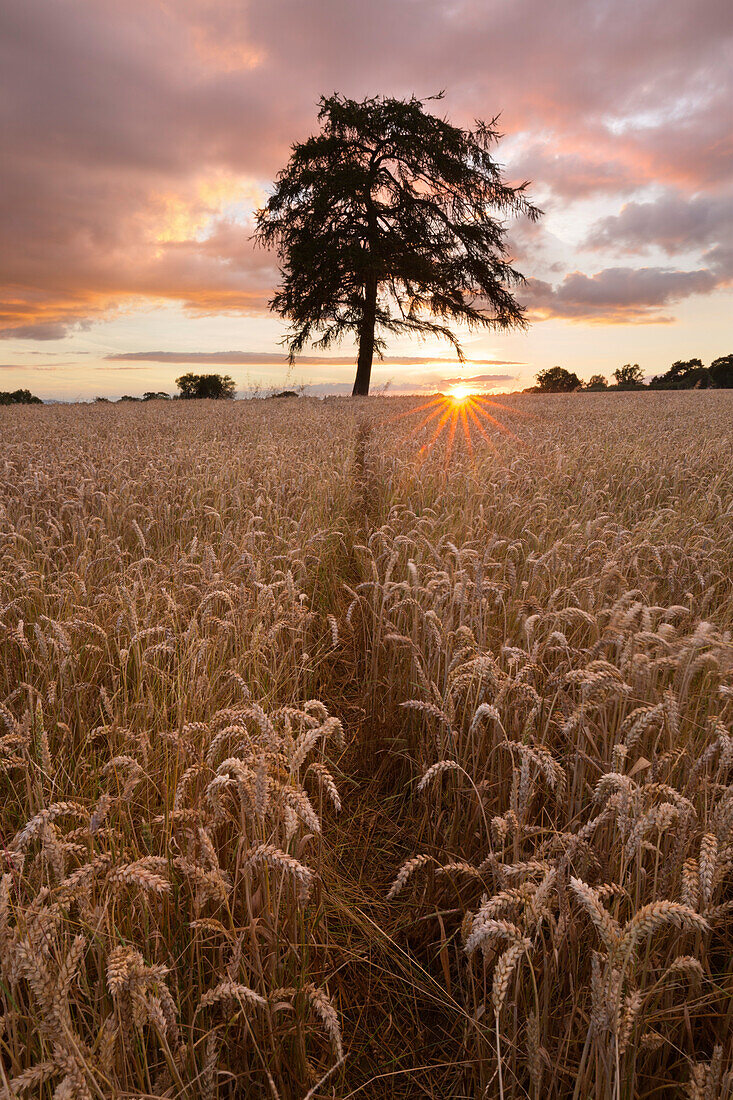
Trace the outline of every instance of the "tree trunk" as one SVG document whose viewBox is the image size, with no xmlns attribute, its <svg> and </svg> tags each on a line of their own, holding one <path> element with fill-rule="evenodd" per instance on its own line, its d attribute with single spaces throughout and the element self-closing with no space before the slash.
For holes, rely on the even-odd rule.
<svg viewBox="0 0 733 1100">
<path fill-rule="evenodd" d="M 370 380 L 374 348 L 374 336 L 376 315 L 377 293 L 377 281 L 376 274 L 368 274 L 365 286 L 365 301 L 360 330 L 359 347 L 356 378 L 351 396 L 369 395 Z"/>
</svg>

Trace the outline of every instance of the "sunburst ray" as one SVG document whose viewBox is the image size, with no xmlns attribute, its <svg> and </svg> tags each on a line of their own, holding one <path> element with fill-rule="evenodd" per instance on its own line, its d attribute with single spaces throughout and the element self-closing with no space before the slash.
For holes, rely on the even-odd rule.
<svg viewBox="0 0 733 1100">
<path fill-rule="evenodd" d="M 498 449 L 489 432 L 498 432 L 519 445 L 524 443 L 519 436 L 493 412 L 505 411 L 525 418 L 536 419 L 535 415 L 505 404 L 485 395 L 471 393 L 465 385 L 459 385 L 449 394 L 438 394 L 413 408 L 389 418 L 387 422 L 392 423 L 407 417 L 418 417 L 418 421 L 409 431 L 408 438 L 412 438 L 429 427 L 430 437 L 420 448 L 420 459 L 423 463 L 439 443 L 445 446 L 444 465 L 448 465 L 454 450 L 465 449 L 472 461 L 475 457 L 475 436 L 479 437 L 495 453 Z"/>
</svg>

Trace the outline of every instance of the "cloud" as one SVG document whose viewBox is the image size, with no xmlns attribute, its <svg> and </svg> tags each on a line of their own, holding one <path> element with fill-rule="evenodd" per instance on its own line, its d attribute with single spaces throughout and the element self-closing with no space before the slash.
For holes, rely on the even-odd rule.
<svg viewBox="0 0 733 1100">
<path fill-rule="evenodd" d="M 137 351 L 139 352 L 116 353 L 107 355 L 104 360 L 114 362 L 149 362 L 204 365 L 287 365 L 287 356 L 281 353 L 262 351 L 181 352 L 161 351 Z M 386 356 L 377 362 L 377 366 L 417 366 L 447 363 L 456 364 L 456 357 L 396 356 Z M 352 366 L 355 361 L 355 353 L 347 356 L 321 356 L 299 355 L 295 366 L 315 365 Z M 467 363 L 474 365 L 524 365 L 519 362 L 495 359 L 468 359 Z"/>
<path fill-rule="evenodd" d="M 460 384 L 469 384 L 473 383 L 486 384 L 501 384 L 508 381 L 513 381 L 518 376 L 507 374 L 481 374 L 470 376 L 458 376 L 440 379 L 435 384 L 439 386 L 448 386 Z"/>
<path fill-rule="evenodd" d="M 717 280 L 709 270 L 683 271 L 659 267 L 634 268 L 628 267 L 617 267 L 603 270 L 591 276 L 578 272 L 570 273 L 556 286 L 541 280 L 530 280 L 523 299 L 533 314 L 541 319 L 566 318 L 571 320 L 610 323 L 658 323 L 670 321 L 669 313 L 660 312 L 662 308 L 690 295 L 707 293 L 715 288 Z"/>
<path fill-rule="evenodd" d="M 707 262 L 711 270 L 717 275 L 720 285 L 725 285 L 733 281 L 733 246 L 726 244 L 718 244 L 709 249 L 703 256 L 703 260 Z"/>
<path fill-rule="evenodd" d="M 585 242 L 587 247 L 639 253 L 655 245 L 670 255 L 689 250 L 720 248 L 722 242 L 733 239 L 733 194 L 727 192 L 720 194 L 699 194 L 689 197 L 677 192 L 668 192 L 653 201 L 626 203 L 618 215 L 606 217 L 593 224 Z"/>
<path fill-rule="evenodd" d="M 0 139 L 5 156 L 0 194 L 0 331 L 27 340 L 56 339 L 76 326 L 151 302 L 176 301 L 193 313 L 262 314 L 278 277 L 274 257 L 251 247 L 249 211 L 286 160 L 291 142 L 305 138 L 315 127 L 315 105 L 321 93 L 424 95 L 446 86 L 445 114 L 461 125 L 503 111 L 509 176 L 534 178 L 537 190 L 569 204 L 591 195 L 628 196 L 631 189 L 660 182 L 691 195 L 716 191 L 730 175 L 733 150 L 729 128 L 733 73 L 727 58 L 732 32 L 725 0 L 617 0 L 613 3 L 560 4 L 537 0 L 492 3 L 480 0 L 415 0 L 373 0 L 368 4 L 346 4 L 341 0 L 280 0 L 248 5 L 239 0 L 183 0 L 163 5 L 144 0 L 6 0 L 0 11 Z"/>
<path fill-rule="evenodd" d="M 533 143 L 511 158 L 510 171 L 513 179 L 534 181 L 539 188 L 547 190 L 554 196 L 565 199 L 576 200 L 600 193 L 626 193 L 639 187 L 639 177 L 631 165 L 620 158 L 608 160 L 599 155 L 598 150 L 576 151 L 564 151 L 562 136 L 540 143 Z"/>
<path fill-rule="evenodd" d="M 55 320 L 46 322 L 40 321 L 33 324 L 11 324 L 7 327 L 0 328 L 0 337 L 11 337 L 17 339 L 40 341 L 49 341 L 61 339 L 67 334 L 69 327 L 69 322 Z M 88 318 L 84 315 L 77 317 L 77 322 L 80 326 L 86 324 Z M 7 312 L 4 316 L 12 322 L 15 317 Z M 3 311 L 0 309 L 0 323 L 2 323 Z"/>
<path fill-rule="evenodd" d="M 0 364 L 0 370 L 6 370 L 20 372 L 24 374 L 28 372 L 39 373 L 37 372 L 46 373 L 56 371 L 66 366 L 73 366 L 74 364 L 70 362 L 66 363 L 61 362 L 51 365 L 29 364 L 20 364 L 4 363 Z"/>
</svg>

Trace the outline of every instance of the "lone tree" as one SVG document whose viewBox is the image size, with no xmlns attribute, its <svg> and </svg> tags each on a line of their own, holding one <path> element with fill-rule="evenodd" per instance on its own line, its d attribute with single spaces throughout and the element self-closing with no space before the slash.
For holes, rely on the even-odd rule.
<svg viewBox="0 0 733 1100">
<path fill-rule="evenodd" d="M 569 392 L 582 388 L 582 382 L 574 372 L 570 372 L 559 366 L 556 366 L 539 371 L 536 376 L 537 384 L 535 388 L 536 392 L 552 393 Z"/>
<path fill-rule="evenodd" d="M 208 398 L 215 399 L 233 399 L 236 391 L 236 385 L 234 381 L 229 375 L 213 374 L 197 374 L 190 372 L 176 379 L 176 384 L 180 391 L 180 397 L 186 399 Z"/>
<path fill-rule="evenodd" d="M 424 110 L 428 100 L 379 97 L 356 101 L 336 95 L 319 100 L 320 133 L 295 146 L 266 206 L 257 213 L 255 240 L 278 249 L 283 283 L 269 305 L 292 323 L 288 343 L 291 364 L 308 343 L 324 349 L 349 333 L 357 335 L 359 351 L 353 395 L 368 395 L 374 353 L 383 354 L 386 334 L 438 335 L 450 341 L 461 361 L 465 356 L 448 322 L 502 329 L 527 326 L 524 313 L 509 289 L 525 280 L 511 265 L 505 241 L 504 214 L 523 214 L 534 220 L 542 213 L 525 198 L 526 183 L 514 188 L 505 184 L 490 151 L 500 136 L 494 124 L 476 121 L 474 131 L 460 129 Z"/>
</svg>

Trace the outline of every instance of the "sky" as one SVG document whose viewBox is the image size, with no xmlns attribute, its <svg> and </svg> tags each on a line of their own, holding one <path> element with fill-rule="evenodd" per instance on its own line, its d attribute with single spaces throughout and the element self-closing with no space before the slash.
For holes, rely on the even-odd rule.
<svg viewBox="0 0 733 1100">
<path fill-rule="evenodd" d="M 175 389 L 175 377 L 188 370 L 229 372 L 242 394 L 305 385 L 308 393 L 351 392 L 356 352 L 348 342 L 324 355 L 307 354 L 289 369 L 281 345 L 288 324 L 267 310 L 278 276 L 276 257 L 251 242 L 253 211 L 263 203 L 293 144 L 315 132 L 318 98 L 336 91 L 350 97 L 446 94 L 433 109 L 461 127 L 499 115 L 502 140 L 495 152 L 509 183 L 531 180 L 530 197 L 546 211 L 539 224 L 513 223 L 507 231 L 516 265 L 529 280 L 521 295 L 532 323 L 527 332 L 464 332 L 465 365 L 461 366 L 445 342 L 393 339 L 373 373 L 373 390 L 434 393 L 460 379 L 478 390 L 505 392 L 531 385 L 537 370 L 559 364 L 585 378 L 637 361 L 648 378 L 682 358 L 709 360 L 733 351 L 733 10 L 726 0 L 281 0 L 2 0 L 0 27 L 0 391 L 26 387 L 45 399 L 78 400 Z"/>
</svg>

